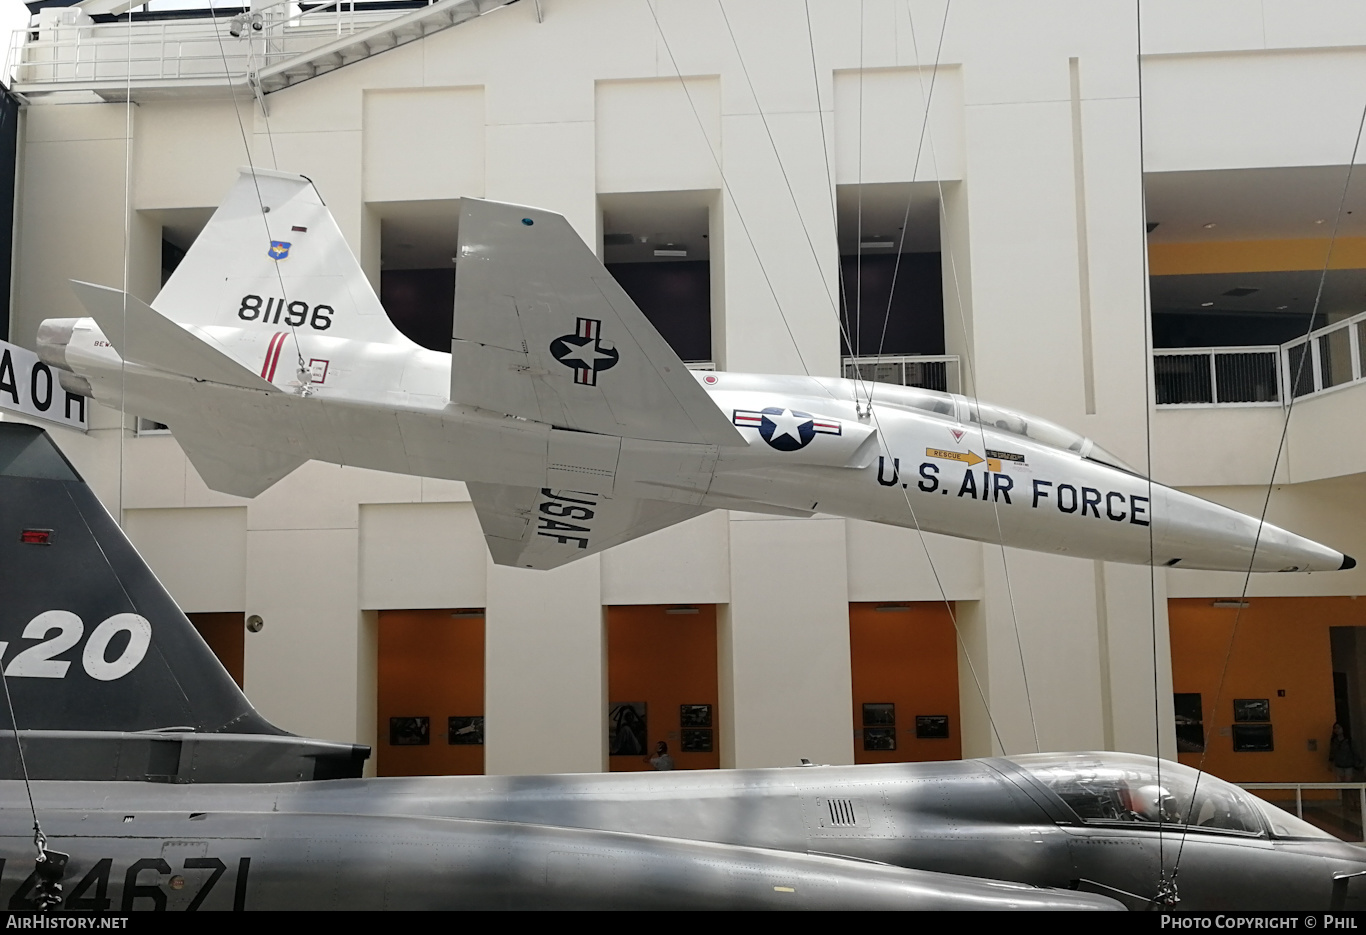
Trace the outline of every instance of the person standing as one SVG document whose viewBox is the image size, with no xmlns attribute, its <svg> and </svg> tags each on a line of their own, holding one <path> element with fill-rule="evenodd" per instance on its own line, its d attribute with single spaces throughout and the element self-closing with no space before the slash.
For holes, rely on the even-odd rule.
<svg viewBox="0 0 1366 935">
<path fill-rule="evenodd" d="M 654 770 L 673 770 L 675 767 L 673 759 L 669 754 L 667 743 L 663 741 L 659 741 L 656 745 L 655 756 L 646 758 Z"/>
<path fill-rule="evenodd" d="M 1336 781 L 1343 783 L 1355 781 L 1355 770 L 1361 767 L 1361 759 L 1355 750 L 1353 744 L 1340 723 L 1334 722 L 1329 750 L 1329 758 L 1336 775 Z"/>
</svg>

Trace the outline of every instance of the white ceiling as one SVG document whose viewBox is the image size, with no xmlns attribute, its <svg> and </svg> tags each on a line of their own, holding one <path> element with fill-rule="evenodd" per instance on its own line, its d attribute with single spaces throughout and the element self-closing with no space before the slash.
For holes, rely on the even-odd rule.
<svg viewBox="0 0 1366 935">
<path fill-rule="evenodd" d="M 1345 204 L 1342 197 L 1347 179 L 1347 166 L 1308 167 L 1153 173 L 1144 177 L 1148 222 L 1159 224 L 1148 237 L 1151 243 L 1194 242 L 1244 240 L 1328 238 L 1332 233 L 1340 202 L 1344 206 L 1338 236 L 1366 236 L 1366 165 L 1354 169 Z"/>
</svg>

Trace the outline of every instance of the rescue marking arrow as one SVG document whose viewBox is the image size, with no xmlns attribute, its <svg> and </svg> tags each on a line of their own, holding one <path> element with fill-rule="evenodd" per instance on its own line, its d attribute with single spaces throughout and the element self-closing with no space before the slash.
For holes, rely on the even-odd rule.
<svg viewBox="0 0 1366 935">
<path fill-rule="evenodd" d="M 967 463 L 971 467 L 985 461 L 988 465 L 988 471 L 1001 473 L 1001 460 L 997 458 L 983 458 L 971 451 L 963 452 L 933 448 L 926 448 L 926 457 Z"/>
</svg>

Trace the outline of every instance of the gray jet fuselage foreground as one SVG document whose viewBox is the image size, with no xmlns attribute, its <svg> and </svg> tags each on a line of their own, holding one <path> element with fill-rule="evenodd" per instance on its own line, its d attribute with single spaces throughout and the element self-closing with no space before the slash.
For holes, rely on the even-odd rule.
<svg viewBox="0 0 1366 935">
<path fill-rule="evenodd" d="M 368 748 L 292 736 L 274 727 L 253 709 L 91 491 L 42 431 L 32 426 L 0 421 L 0 652 L 24 758 L 21 768 L 14 731 L 0 731 L 0 899 L 11 909 L 32 908 L 37 891 L 29 791 L 50 850 L 70 856 L 61 874 L 60 906 L 71 909 L 696 908 L 1110 909 L 1147 907 L 1273 909 L 1353 908 L 1366 902 L 1366 854 L 1220 780 L 1168 761 L 1117 753 L 1052 754 L 935 763 L 514 777 L 358 778 Z"/>
<path fill-rule="evenodd" d="M 460 223 L 453 339 L 449 355 L 419 348 L 393 327 L 311 182 L 282 173 L 247 169 L 152 305 L 99 285 L 73 284 L 91 318 L 47 320 L 39 330 L 38 353 L 67 389 L 167 424 L 207 485 L 224 492 L 253 497 L 309 459 L 466 482 L 494 561 L 538 570 L 555 567 L 717 508 L 806 517 L 820 512 L 1030 549 L 1110 561 L 1232 571 L 1325 571 L 1355 566 L 1342 552 L 1140 476 L 1094 442 L 1043 419 L 948 393 L 823 377 L 690 372 L 561 216 L 536 209 L 464 199 Z"/>
</svg>

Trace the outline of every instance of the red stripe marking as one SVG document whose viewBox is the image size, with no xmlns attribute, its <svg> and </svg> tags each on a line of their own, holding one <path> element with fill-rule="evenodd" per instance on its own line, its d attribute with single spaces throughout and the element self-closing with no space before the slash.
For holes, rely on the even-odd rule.
<svg viewBox="0 0 1366 935">
<path fill-rule="evenodd" d="M 273 382 L 275 376 L 278 363 L 283 347 L 287 340 L 287 333 L 281 333 L 279 342 L 277 345 L 271 362 L 270 373 L 267 379 Z"/>
<path fill-rule="evenodd" d="M 269 370 L 271 356 L 274 351 L 276 343 L 282 338 L 282 333 L 277 333 L 271 337 L 260 374 L 263 379 L 267 378 L 267 374 Z"/>
<path fill-rule="evenodd" d="M 267 353 L 267 363 L 261 375 L 268 381 L 273 382 L 280 355 L 288 333 L 275 333 Z"/>
</svg>

